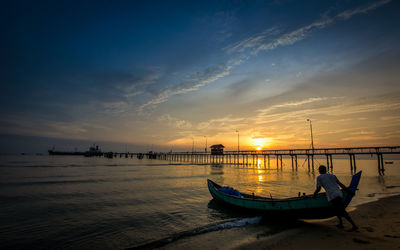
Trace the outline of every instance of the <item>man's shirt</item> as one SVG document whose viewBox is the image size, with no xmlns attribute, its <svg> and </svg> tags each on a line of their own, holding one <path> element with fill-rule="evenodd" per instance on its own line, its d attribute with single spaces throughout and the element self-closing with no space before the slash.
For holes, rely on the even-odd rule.
<svg viewBox="0 0 400 250">
<path fill-rule="evenodd" d="M 343 197 L 342 191 L 339 188 L 338 184 L 339 182 L 336 176 L 331 174 L 322 174 L 317 177 L 317 188 L 322 187 L 325 189 L 328 200 L 329 201 L 330 201 L 338 197 Z"/>
</svg>

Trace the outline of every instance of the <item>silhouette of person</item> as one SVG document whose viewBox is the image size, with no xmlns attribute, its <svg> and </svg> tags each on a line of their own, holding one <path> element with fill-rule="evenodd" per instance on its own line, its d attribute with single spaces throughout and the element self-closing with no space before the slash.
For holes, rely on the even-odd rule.
<svg viewBox="0 0 400 250">
<path fill-rule="evenodd" d="M 348 190 L 348 188 L 339 181 L 335 175 L 327 173 L 327 169 L 324 165 L 320 165 L 319 170 L 320 175 L 317 178 L 317 182 L 316 189 L 314 193 L 315 198 L 323 186 L 324 190 L 325 189 L 328 201 L 333 205 L 335 212 L 336 216 L 338 217 L 339 223 L 337 226 L 339 228 L 344 228 L 343 226 L 342 217 L 346 218 L 350 222 L 352 226 L 351 230 L 356 231 L 358 228 L 347 212 L 346 212 L 344 204 L 342 200 L 343 196 L 343 192 L 339 189 L 339 185 L 343 189 Z"/>
</svg>

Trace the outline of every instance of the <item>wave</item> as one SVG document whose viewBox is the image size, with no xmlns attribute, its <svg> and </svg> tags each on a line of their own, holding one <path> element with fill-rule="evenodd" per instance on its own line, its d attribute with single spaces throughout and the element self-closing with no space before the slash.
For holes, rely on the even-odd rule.
<svg viewBox="0 0 400 250">
<path fill-rule="evenodd" d="M 45 165 L 47 164 L 39 165 L 32 165 L 28 163 L 25 165 L 14 165 L 10 164 L 4 165 L 5 164 L 0 164 L 0 168 L 70 168 L 77 167 L 81 168 L 88 167 L 93 167 L 97 165 L 86 165 L 86 166 L 82 164 L 70 164 L 52 165 Z"/>
<path fill-rule="evenodd" d="M 126 250 L 145 249 L 149 249 L 158 248 L 164 246 L 168 244 L 176 241 L 180 239 L 194 236 L 220 230 L 242 227 L 249 225 L 256 225 L 261 223 L 263 217 L 254 217 L 250 218 L 246 218 L 237 220 L 231 220 L 222 222 L 215 224 L 211 224 L 201 227 L 193 229 L 188 231 L 184 231 L 168 237 L 150 242 L 140 245 L 124 249 Z"/>
<path fill-rule="evenodd" d="M 29 162 L 9 162 L 6 164 L 0 164 L 0 168 L 81 168 L 104 167 L 155 167 L 160 166 L 158 167 L 169 166 L 179 166 L 202 165 L 211 165 L 208 163 L 191 163 L 187 162 L 183 163 L 131 163 L 125 164 L 121 163 L 99 164 L 95 162 L 89 164 L 85 163 L 79 164 L 60 164 L 56 165 L 48 164 L 40 164 L 36 165 Z"/>
<path fill-rule="evenodd" d="M 50 185 L 69 184 L 73 184 L 92 183 L 96 183 L 107 182 L 106 180 L 102 179 L 94 179 L 90 180 L 71 180 L 51 181 L 40 181 L 20 182 L 8 182 L 0 183 L 0 186 L 23 186 L 42 185 Z"/>
</svg>

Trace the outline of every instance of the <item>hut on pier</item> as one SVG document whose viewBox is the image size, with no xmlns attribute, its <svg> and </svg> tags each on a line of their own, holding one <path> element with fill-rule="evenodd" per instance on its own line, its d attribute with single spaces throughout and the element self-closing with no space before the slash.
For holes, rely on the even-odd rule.
<svg viewBox="0 0 400 250">
<path fill-rule="evenodd" d="M 223 155 L 223 151 L 224 147 L 222 144 L 218 144 L 210 146 L 211 150 L 211 155 Z"/>
</svg>

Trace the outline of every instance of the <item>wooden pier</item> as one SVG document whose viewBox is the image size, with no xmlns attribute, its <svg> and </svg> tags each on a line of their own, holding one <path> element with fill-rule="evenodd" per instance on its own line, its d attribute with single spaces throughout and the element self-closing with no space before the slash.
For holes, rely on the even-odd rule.
<svg viewBox="0 0 400 250">
<path fill-rule="evenodd" d="M 172 161 L 198 163 L 211 164 L 226 164 L 249 165 L 257 165 L 260 159 L 264 161 L 264 166 L 270 167 L 273 160 L 275 160 L 277 168 L 283 168 L 282 157 L 291 159 L 291 165 L 292 169 L 298 169 L 298 157 L 304 157 L 307 162 L 308 170 L 314 170 L 314 158 L 317 156 L 326 158 L 326 164 L 327 168 L 333 170 L 333 156 L 345 156 L 349 157 L 350 168 L 353 173 L 357 170 L 356 159 L 356 155 L 376 155 L 377 159 L 378 173 L 383 175 L 385 171 L 384 160 L 384 155 L 400 154 L 400 146 L 385 146 L 383 147 L 363 147 L 341 148 L 325 148 L 303 149 L 262 150 L 258 151 L 224 151 L 223 154 L 212 154 L 209 152 L 161 152 L 135 153 L 104 153 L 108 157 L 131 157 L 166 160 Z"/>
</svg>

